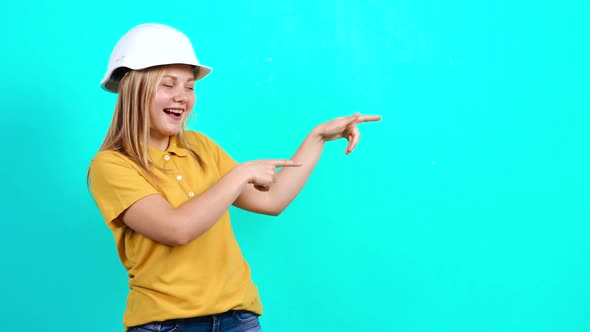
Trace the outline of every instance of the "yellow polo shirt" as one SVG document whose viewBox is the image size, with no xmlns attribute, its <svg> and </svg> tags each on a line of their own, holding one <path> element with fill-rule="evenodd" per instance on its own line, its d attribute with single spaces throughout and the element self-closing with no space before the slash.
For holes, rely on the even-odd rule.
<svg viewBox="0 0 590 332">
<path fill-rule="evenodd" d="M 208 231 L 186 245 L 173 247 L 154 241 L 128 227 L 118 218 L 121 213 L 141 198 L 153 194 L 161 194 L 172 206 L 177 207 L 206 190 L 237 164 L 223 149 L 203 134 L 187 130 L 185 138 L 187 142 L 206 164 L 204 168 L 183 148 L 179 146 L 177 138 L 171 138 L 168 150 L 164 151 L 149 147 L 153 162 L 165 171 L 151 167 L 159 182 L 157 186 L 150 185 L 140 167 L 118 152 L 102 151 L 95 156 L 90 167 L 90 186 L 93 197 L 108 226 L 112 230 L 120 259 L 128 273 L 130 289 L 123 324 L 128 327 L 155 321 L 199 316 L 220 313 L 230 310 L 248 310 L 262 315 L 262 309 L 257 289 L 252 281 L 249 266 L 243 257 L 233 232 L 228 211 Z"/>
</svg>

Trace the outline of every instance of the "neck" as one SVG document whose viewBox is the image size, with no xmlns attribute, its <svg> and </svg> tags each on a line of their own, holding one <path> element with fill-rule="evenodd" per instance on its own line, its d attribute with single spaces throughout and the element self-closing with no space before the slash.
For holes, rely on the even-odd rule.
<svg viewBox="0 0 590 332">
<path fill-rule="evenodd" d="M 160 135 L 154 135 L 152 132 L 150 135 L 150 140 L 149 145 L 160 150 L 164 151 L 168 148 L 170 140 L 170 136 Z"/>
</svg>

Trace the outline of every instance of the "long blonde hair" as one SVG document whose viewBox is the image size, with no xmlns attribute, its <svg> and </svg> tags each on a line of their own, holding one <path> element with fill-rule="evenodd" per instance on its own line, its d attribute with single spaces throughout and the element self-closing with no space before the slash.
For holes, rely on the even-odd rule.
<svg viewBox="0 0 590 332">
<path fill-rule="evenodd" d="M 99 151 L 116 151 L 126 156 L 143 170 L 149 178 L 154 179 L 154 175 L 150 168 L 153 164 L 149 155 L 150 121 L 149 110 L 158 85 L 166 70 L 166 66 L 156 66 L 140 70 L 132 70 L 126 73 L 120 85 L 117 102 L 111 124 Z M 183 124 L 178 135 L 180 146 L 188 150 L 191 155 L 204 167 L 204 162 L 198 155 L 186 142 L 184 138 L 184 133 L 188 117 Z"/>
</svg>

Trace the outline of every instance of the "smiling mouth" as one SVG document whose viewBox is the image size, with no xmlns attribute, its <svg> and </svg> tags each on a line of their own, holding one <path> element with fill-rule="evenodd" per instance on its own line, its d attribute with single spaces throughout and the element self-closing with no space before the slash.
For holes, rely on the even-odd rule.
<svg viewBox="0 0 590 332">
<path fill-rule="evenodd" d="M 172 115 L 176 117 L 180 118 L 184 112 L 184 110 L 180 109 L 165 108 L 163 111 L 167 114 Z"/>
</svg>

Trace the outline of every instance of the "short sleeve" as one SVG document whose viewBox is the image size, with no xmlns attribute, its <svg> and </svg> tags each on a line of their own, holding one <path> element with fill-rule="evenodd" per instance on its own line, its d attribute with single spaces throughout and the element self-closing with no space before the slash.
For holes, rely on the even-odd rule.
<svg viewBox="0 0 590 332">
<path fill-rule="evenodd" d="M 149 183 L 145 178 L 137 165 L 119 153 L 112 151 L 103 151 L 98 153 L 92 162 L 89 171 L 90 189 L 93 197 L 108 226 L 111 228 L 122 226 L 122 222 L 117 219 L 120 214 L 140 199 L 146 196 L 159 193 L 156 188 Z"/>
</svg>

